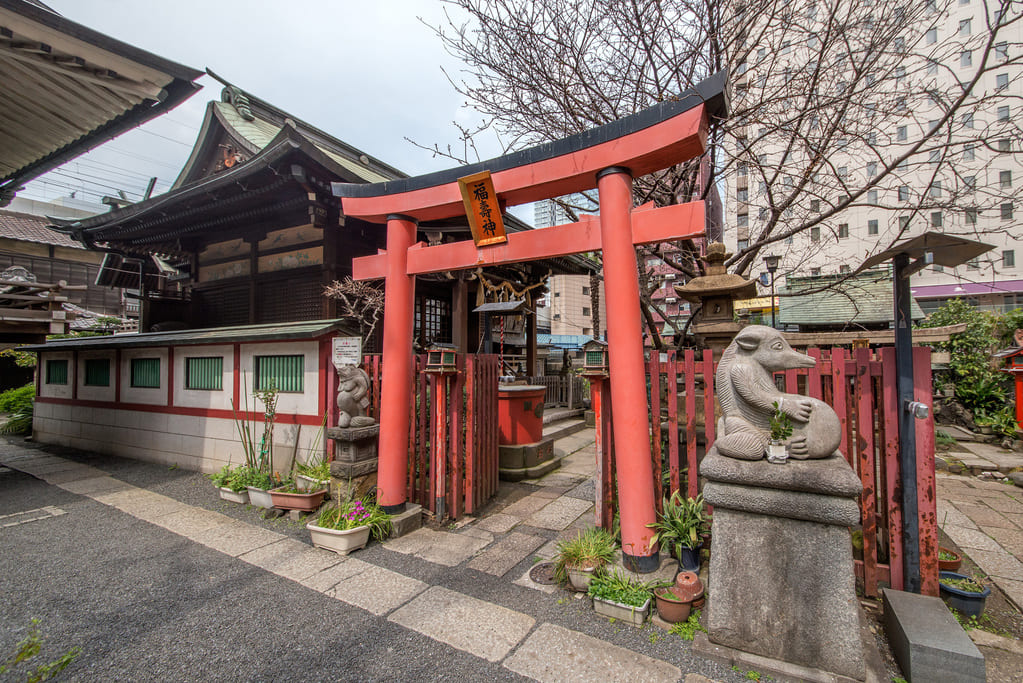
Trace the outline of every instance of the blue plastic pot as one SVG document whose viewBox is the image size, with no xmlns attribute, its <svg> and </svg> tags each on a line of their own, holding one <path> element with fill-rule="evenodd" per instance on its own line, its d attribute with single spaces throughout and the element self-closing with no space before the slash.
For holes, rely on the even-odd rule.
<svg viewBox="0 0 1023 683">
<path fill-rule="evenodd" d="M 983 612 L 987 598 L 991 592 L 990 588 L 985 586 L 982 593 L 971 593 L 943 583 L 939 583 L 940 594 L 949 606 L 966 615 L 979 617 Z M 966 579 L 972 577 L 949 571 L 940 571 L 938 579 Z"/>
</svg>

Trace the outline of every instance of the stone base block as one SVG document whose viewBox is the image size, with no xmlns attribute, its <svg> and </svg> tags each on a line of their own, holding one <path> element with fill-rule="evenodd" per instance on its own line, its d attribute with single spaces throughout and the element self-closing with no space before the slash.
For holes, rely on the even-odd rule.
<svg viewBox="0 0 1023 683">
<path fill-rule="evenodd" d="M 715 508 L 710 571 L 711 583 L 707 625 L 711 642 L 757 655 L 830 672 L 856 680 L 865 680 L 864 649 L 861 641 L 849 529 L 829 524 L 768 516 L 719 507 Z"/>
<path fill-rule="evenodd" d="M 371 473 L 375 473 L 378 469 L 378 459 L 375 458 L 353 463 L 337 461 L 331 462 L 330 467 L 331 477 L 339 479 L 350 479 L 367 475 Z"/>
<path fill-rule="evenodd" d="M 356 498 L 363 498 L 369 496 L 376 487 L 377 479 L 376 467 L 372 472 L 360 476 L 348 477 L 341 477 L 334 475 L 332 466 L 331 489 L 331 496 L 339 502 Z"/>
<path fill-rule="evenodd" d="M 550 436 L 538 442 L 528 444 L 510 445 L 502 445 L 498 446 L 499 454 L 499 475 L 502 480 L 509 481 L 519 481 L 524 479 L 541 477 L 557 468 L 560 464 L 560 459 L 554 457 L 554 440 Z"/>
<path fill-rule="evenodd" d="M 585 424 L 589 427 L 595 426 L 596 422 L 595 410 L 586 410 L 584 413 L 584 418 Z"/>
<path fill-rule="evenodd" d="M 411 503 L 407 503 L 405 511 L 399 514 L 392 516 L 392 530 L 390 538 L 396 538 L 408 534 L 421 528 L 422 524 L 422 505 Z"/>
<path fill-rule="evenodd" d="M 896 659 L 909 680 L 923 681 L 953 680 L 965 683 L 981 682 L 986 680 L 984 656 L 949 611 L 941 598 L 910 593 L 882 588 L 886 633 Z"/>
</svg>

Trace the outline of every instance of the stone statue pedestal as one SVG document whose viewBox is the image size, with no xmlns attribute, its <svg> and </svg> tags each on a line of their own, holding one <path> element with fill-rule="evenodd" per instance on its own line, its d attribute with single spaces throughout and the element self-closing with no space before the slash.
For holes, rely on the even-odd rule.
<svg viewBox="0 0 1023 683">
<path fill-rule="evenodd" d="M 339 500 L 343 500 L 366 495 L 376 484 L 378 464 L 377 443 L 379 424 L 366 426 L 342 428 L 337 427 L 326 429 L 327 436 L 335 441 L 335 457 L 330 466 L 332 484 L 337 486 Z"/>
<path fill-rule="evenodd" d="M 862 488 L 859 480 L 840 454 L 820 460 L 790 460 L 782 465 L 723 457 L 713 446 L 700 466 L 700 474 L 709 481 L 704 488 L 705 501 L 714 507 L 707 626 L 711 643 L 863 681 L 866 675 L 849 528 L 861 521 L 857 501 Z"/>
</svg>

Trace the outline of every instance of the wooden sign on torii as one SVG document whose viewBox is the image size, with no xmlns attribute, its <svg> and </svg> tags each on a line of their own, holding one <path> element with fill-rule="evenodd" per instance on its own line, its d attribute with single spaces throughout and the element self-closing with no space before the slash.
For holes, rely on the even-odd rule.
<svg viewBox="0 0 1023 683">
<path fill-rule="evenodd" d="M 640 571 L 654 571 L 660 563 L 649 525 L 656 520 L 635 245 L 696 237 L 704 233 L 705 215 L 703 201 L 658 208 L 632 206 L 632 177 L 652 173 L 701 155 L 705 150 L 710 117 L 727 116 L 726 74 L 721 71 L 680 96 L 625 118 L 574 136 L 481 163 L 417 177 L 372 184 L 333 183 L 345 215 L 387 225 L 386 252 L 353 260 L 354 280 L 385 279 L 385 292 L 378 484 L 378 502 L 389 512 L 403 511 L 406 501 L 407 451 L 413 371 L 414 275 L 526 261 L 590 251 L 603 251 L 611 396 L 615 409 L 611 420 L 616 447 L 623 555 L 627 565 Z M 600 213 L 571 224 L 511 234 L 505 243 L 477 247 L 471 240 L 429 247 L 415 241 L 417 223 L 465 215 L 458 179 L 489 169 L 501 205 L 511 206 L 598 188 Z"/>
</svg>

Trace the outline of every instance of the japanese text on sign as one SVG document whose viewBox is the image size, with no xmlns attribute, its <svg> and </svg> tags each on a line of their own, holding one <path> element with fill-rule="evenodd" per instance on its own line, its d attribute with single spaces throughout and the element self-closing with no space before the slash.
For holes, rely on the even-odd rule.
<svg viewBox="0 0 1023 683">
<path fill-rule="evenodd" d="M 489 170 L 458 179 L 458 181 L 466 212 L 473 235 L 474 241 L 477 246 L 506 242 L 504 226 L 492 179 Z"/>
</svg>

